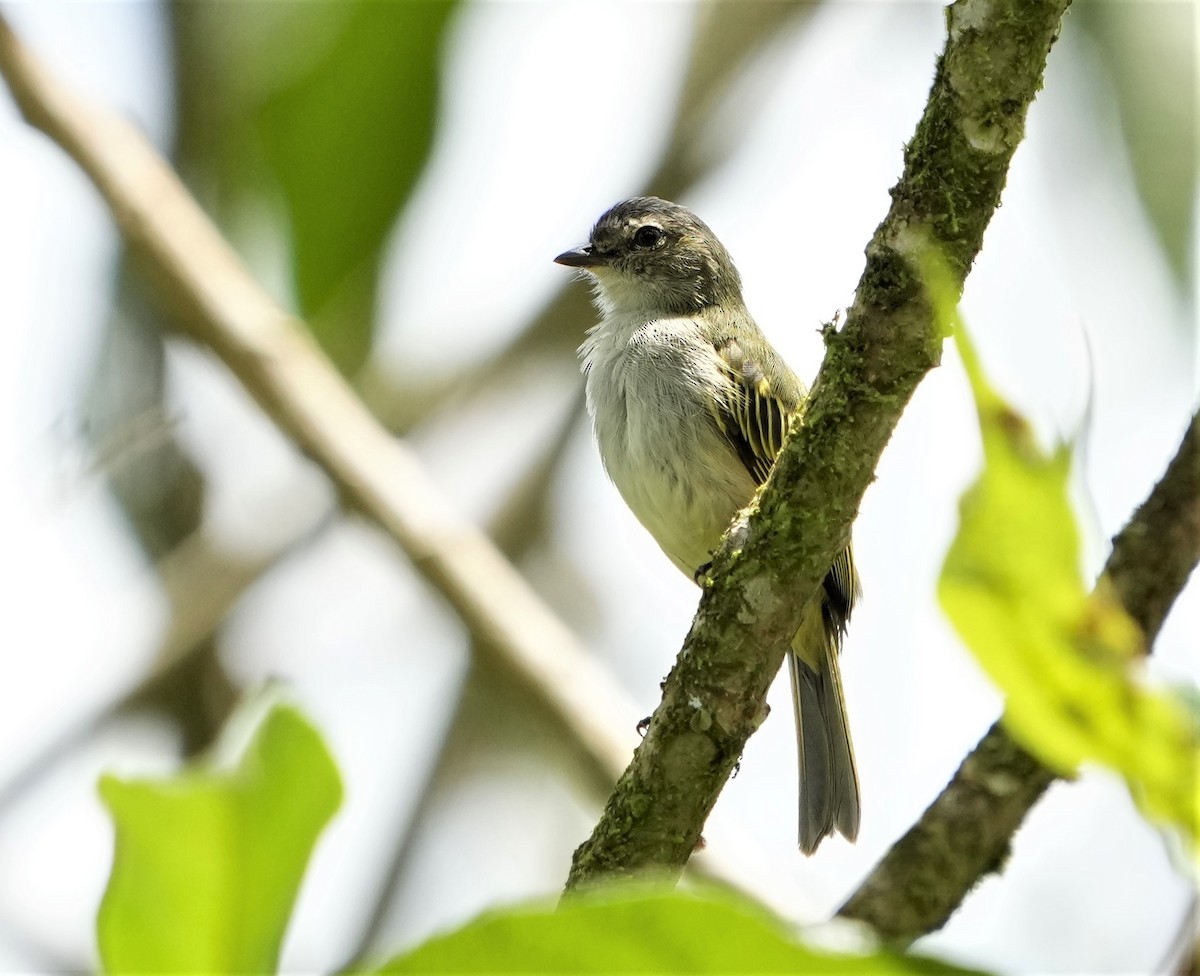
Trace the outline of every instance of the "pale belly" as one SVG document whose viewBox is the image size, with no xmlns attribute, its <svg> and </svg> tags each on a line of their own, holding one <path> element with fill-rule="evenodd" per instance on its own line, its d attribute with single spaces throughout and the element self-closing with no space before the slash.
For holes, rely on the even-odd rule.
<svg viewBox="0 0 1200 976">
<path fill-rule="evenodd" d="M 679 569 L 690 576 L 707 563 L 736 512 L 750 500 L 755 489 L 754 482 L 718 428 L 706 405 L 703 386 L 655 383 L 654 378 L 663 372 L 633 369 L 624 356 L 602 369 L 593 363 L 588 375 L 588 396 L 604 466 L 630 509 Z"/>
<path fill-rule="evenodd" d="M 627 505 L 675 565 L 690 578 L 707 563 L 736 513 L 752 496 L 753 486 L 748 477 L 745 485 L 749 490 L 736 496 L 727 484 L 720 482 L 697 485 L 688 481 L 697 477 L 694 471 L 671 471 L 665 466 L 648 470 L 643 464 L 636 469 L 610 465 L 610 474 Z"/>
</svg>

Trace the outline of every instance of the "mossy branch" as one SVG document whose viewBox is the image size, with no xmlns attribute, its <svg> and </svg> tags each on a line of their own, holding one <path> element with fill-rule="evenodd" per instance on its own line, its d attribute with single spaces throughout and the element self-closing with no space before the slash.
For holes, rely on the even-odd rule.
<svg viewBox="0 0 1200 976">
<path fill-rule="evenodd" d="M 603 880 L 653 870 L 676 877 L 699 840 L 704 822 L 750 737 L 766 715 L 765 698 L 808 598 L 815 593 L 836 553 L 846 544 L 853 520 L 885 446 L 919 382 L 939 360 L 942 341 L 912 259 L 929 241 L 940 249 L 960 290 L 1000 198 L 1012 155 L 1023 136 L 1027 110 L 1041 86 L 1047 57 L 1069 0 L 960 0 L 947 10 L 948 36 L 924 114 L 906 151 L 904 175 L 892 191 L 892 207 L 867 247 L 867 264 L 843 330 L 828 332 L 826 354 L 803 419 L 784 449 L 770 479 L 715 556 L 712 577 L 647 734 L 611 796 L 591 837 L 576 851 L 566 892 Z"/>
<path fill-rule="evenodd" d="M 838 914 L 867 923 L 886 941 L 902 946 L 941 927 L 983 876 L 1003 867 L 1014 832 L 1057 776 L 1014 740 L 998 721 L 961 765 L 952 780 L 911 829 L 892 848 Z M 1166 615 L 1200 558 L 1200 413 L 1192 418 L 1179 450 L 1148 498 L 1114 540 L 1102 578 L 1115 589 L 1128 612 L 1143 630 L 1149 649 Z"/>
</svg>

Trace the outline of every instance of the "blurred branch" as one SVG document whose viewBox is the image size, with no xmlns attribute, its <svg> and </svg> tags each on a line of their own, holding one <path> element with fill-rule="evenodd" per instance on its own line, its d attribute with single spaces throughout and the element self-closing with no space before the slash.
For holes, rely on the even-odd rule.
<svg viewBox="0 0 1200 976">
<path fill-rule="evenodd" d="M 426 766 L 428 772 L 418 791 L 418 803 L 404 823 L 398 824 L 386 869 L 365 922 L 347 961 L 335 968 L 338 973 L 358 972 L 368 968 L 368 955 L 377 944 L 393 911 L 398 889 L 411 862 L 419 830 L 434 806 L 434 795 L 440 780 L 446 777 L 454 756 L 464 754 L 457 741 L 465 737 L 464 726 L 470 724 L 477 698 L 489 693 L 493 709 L 497 700 L 523 694 L 525 698 L 533 697 L 534 711 L 542 714 L 541 703 L 522 682 L 517 684 L 517 689 L 496 687 L 512 677 L 507 671 L 478 666 L 482 660 L 497 661 L 498 654 L 473 646 L 472 659 L 476 663 L 467 678 L 466 688 L 455 704 L 455 714 L 439 744 L 438 753 Z M 570 444 L 570 435 L 584 407 L 580 395 L 566 405 L 558 424 L 488 521 L 487 532 L 504 554 L 516 563 L 539 536 L 536 528 L 545 513 L 547 492 Z M 603 791 L 611 787 L 613 774 L 585 750 L 579 750 L 586 775 Z M 568 741 L 575 741 L 570 729 L 562 730 L 555 721 L 554 735 L 557 740 L 565 730 Z M 494 680 L 483 682 L 484 673 Z"/>
<path fill-rule="evenodd" d="M 176 441 L 178 423 L 166 405 L 167 365 L 162 336 L 127 254 L 123 254 L 118 268 L 114 312 L 110 315 L 89 387 L 87 432 L 95 453 L 94 470 L 105 478 L 130 522 L 138 543 L 152 561 L 160 560 L 198 530 L 201 521 L 206 489 L 203 473 Z"/>
<path fill-rule="evenodd" d="M 1180 964 L 1177 970 L 1178 976 L 1200 976 L 1200 943 L 1192 948 L 1190 952 L 1180 960 Z"/>
<path fill-rule="evenodd" d="M 454 608 L 479 647 L 524 682 L 598 767 L 614 780 L 628 759 L 639 714 L 605 668 L 593 660 L 484 535 L 452 514 L 414 456 L 375 420 L 305 332 L 302 324 L 278 307 L 251 276 L 162 159 L 129 123 L 65 90 L 18 41 L 0 17 L 0 69 L 24 118 L 59 144 L 91 178 L 111 209 L 129 245 L 137 250 L 173 308 L 178 324 L 219 356 L 285 434 L 325 470 L 347 502 L 372 519 L 399 544 L 422 575 Z M 707 873 L 736 884 L 737 870 L 709 853 Z"/>
<path fill-rule="evenodd" d="M 13 801 L 45 771 L 105 723 L 136 704 L 155 701 L 162 686 L 171 683 L 177 674 L 194 671 L 194 663 L 211 648 L 216 630 L 247 589 L 280 560 L 314 536 L 326 523 L 325 513 L 319 513 L 290 536 L 273 547 L 249 557 L 231 555 L 217 547 L 203 530 L 196 531 L 155 565 L 172 615 L 150 668 L 133 687 L 125 688 L 116 699 L 68 728 L 26 760 L 21 767 L 0 786 L 0 810 Z"/>
<path fill-rule="evenodd" d="M 516 562 L 525 554 L 532 542 L 541 538 L 547 513 L 550 488 L 572 442 L 572 436 L 585 412 L 583 393 L 581 389 L 563 411 L 557 427 L 524 473 L 489 519 L 487 529 L 488 535 L 508 558 Z"/>
<path fill-rule="evenodd" d="M 740 133 L 726 127 L 718 132 L 708 124 L 721 99 L 754 55 L 793 21 L 809 16 L 824 0 L 758 0 L 750 4 L 737 0 L 709 0 L 699 6 L 689 59 L 668 143 L 654 174 L 647 182 L 648 192 L 674 200 L 724 161 L 730 150 L 738 145 Z M 717 135 L 721 140 L 702 145 L 703 139 Z M 739 120 L 743 129 L 750 120 L 744 115 Z"/>
<path fill-rule="evenodd" d="M 204 473 L 177 441 L 177 424 L 166 406 L 167 356 L 162 331 L 127 251 L 119 263 L 114 315 L 110 315 L 90 388 L 88 434 L 94 444 L 96 473 L 104 477 L 125 514 L 135 538 L 157 568 L 166 565 L 164 558 L 198 536 L 206 492 Z M 131 707 L 147 706 L 170 718 L 182 732 L 185 755 L 193 755 L 209 745 L 226 718 L 236 692 L 220 661 L 215 642 L 206 640 L 203 646 L 189 646 L 188 660 L 161 672 L 145 685 L 143 697 Z M 167 583 L 171 615 L 186 611 L 193 594 L 174 592 Z"/>
<path fill-rule="evenodd" d="M 954 777 L 916 824 L 892 848 L 838 914 L 867 923 L 886 941 L 903 945 L 940 928 L 983 876 L 1002 869 L 1012 837 L 1026 816 L 1057 775 L 1015 742 L 998 720 L 962 764 Z M 1200 414 L 1194 416 L 1178 451 L 1159 483 L 1115 539 L 1099 585 L 1111 585 L 1145 635 L 1147 649 L 1151 646 L 1171 606 L 1200 558 Z"/>
<path fill-rule="evenodd" d="M 19 957 L 23 964 L 22 971 L 33 973 L 82 973 L 90 970 L 95 965 L 89 954 L 64 951 L 56 946 L 47 945 L 40 933 L 32 932 L 18 920 L 0 916 L 0 938 L 5 946 L 6 956 L 15 973 L 19 968 L 15 957 Z"/>
<path fill-rule="evenodd" d="M 1189 899 L 1172 943 L 1161 963 L 1155 967 L 1154 972 L 1169 973 L 1175 976 L 1200 976 L 1200 915 L 1200 900 L 1194 890 Z"/>
<path fill-rule="evenodd" d="M 691 855 L 705 821 L 750 736 L 766 717 L 766 695 L 804 611 L 848 537 L 858 506 L 894 428 L 921 379 L 939 361 L 942 339 L 914 261 L 931 245 L 939 249 L 959 291 L 999 201 L 1011 158 L 1024 134 L 1026 111 L 1042 84 L 1045 62 L 1069 0 L 959 0 L 947 10 L 948 35 L 923 117 L 905 152 L 905 174 L 891 191 L 892 207 L 867 247 L 867 264 L 843 329 L 826 331 L 827 352 L 802 418 L 782 452 L 765 487 L 731 529 L 714 558 L 712 576 L 648 732 L 612 795 L 591 838 L 576 851 L 566 891 L 651 868 L 676 875 Z"/>
<path fill-rule="evenodd" d="M 483 534 L 451 513 L 414 456 L 375 421 L 316 347 L 299 322 L 279 308 L 257 284 L 161 158 L 125 120 L 83 102 L 50 77 L 4 26 L 0 26 L 0 68 L 25 118 L 60 144 L 91 178 L 111 208 L 129 244 L 138 249 L 176 313 L 178 324 L 220 357 L 285 433 L 327 472 L 348 502 L 378 523 L 409 555 L 417 569 L 454 607 L 468 629 L 529 681 L 614 773 L 622 767 L 629 750 L 618 729 L 631 736 L 637 714 L 606 672 L 592 661 L 567 629 L 541 602 Z"/>
</svg>

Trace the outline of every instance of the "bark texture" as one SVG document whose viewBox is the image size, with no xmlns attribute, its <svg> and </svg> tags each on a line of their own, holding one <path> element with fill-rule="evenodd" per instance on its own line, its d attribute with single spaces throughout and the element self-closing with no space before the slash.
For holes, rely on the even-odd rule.
<svg viewBox="0 0 1200 976">
<path fill-rule="evenodd" d="M 765 716 L 765 698 L 808 597 L 816 591 L 836 553 L 846 544 L 852 521 L 888 440 L 920 380 L 939 361 L 942 342 L 915 263 L 930 245 L 940 251 L 960 290 L 1003 190 L 1011 158 L 1023 135 L 1027 110 L 1041 86 L 1046 60 L 1069 0 L 960 0 L 947 10 L 947 38 L 924 115 L 905 153 L 904 175 L 891 192 L 892 208 L 867 247 L 867 264 L 843 330 L 827 332 L 827 351 L 801 425 L 797 426 L 762 491 L 733 528 L 714 560 L 712 577 L 646 737 L 611 796 L 591 837 L 576 851 L 566 892 L 597 881 L 654 870 L 676 877 L 700 838 L 702 827 L 747 740 Z"/>
</svg>

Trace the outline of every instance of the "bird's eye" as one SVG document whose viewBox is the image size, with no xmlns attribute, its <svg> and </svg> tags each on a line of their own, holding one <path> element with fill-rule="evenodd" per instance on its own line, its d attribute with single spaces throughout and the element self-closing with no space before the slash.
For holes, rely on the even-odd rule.
<svg viewBox="0 0 1200 976">
<path fill-rule="evenodd" d="M 663 233 L 661 229 L 652 225 L 644 225 L 637 230 L 634 235 L 633 240 L 634 245 L 639 248 L 652 248 L 656 246 L 663 237 Z"/>
</svg>

